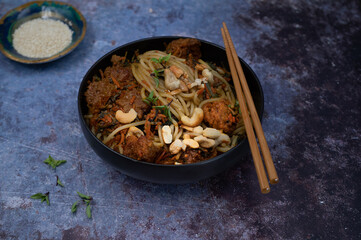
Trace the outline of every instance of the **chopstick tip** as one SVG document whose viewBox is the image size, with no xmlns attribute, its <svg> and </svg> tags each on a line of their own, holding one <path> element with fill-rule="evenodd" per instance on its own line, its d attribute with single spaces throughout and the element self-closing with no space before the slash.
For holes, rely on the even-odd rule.
<svg viewBox="0 0 361 240">
<path fill-rule="evenodd" d="M 277 178 L 273 179 L 271 179 L 270 182 L 271 184 L 275 184 L 279 183 L 279 179 Z"/>
<path fill-rule="evenodd" d="M 264 194 L 266 194 L 270 192 L 270 188 L 268 187 L 265 188 L 260 191 Z"/>
</svg>

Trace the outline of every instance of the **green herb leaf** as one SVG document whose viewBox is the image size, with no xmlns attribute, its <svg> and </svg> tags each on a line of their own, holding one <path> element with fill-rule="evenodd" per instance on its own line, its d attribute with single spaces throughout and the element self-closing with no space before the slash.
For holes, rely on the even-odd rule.
<svg viewBox="0 0 361 240">
<path fill-rule="evenodd" d="M 46 195 L 45 200 L 46 198 L 47 205 L 50 205 L 49 199 L 49 195 Z"/>
<path fill-rule="evenodd" d="M 162 58 L 162 61 L 166 62 L 170 59 L 171 53 L 168 54 L 168 55 Z"/>
<path fill-rule="evenodd" d="M 154 93 L 152 90 L 149 95 L 146 99 L 143 99 L 144 102 L 151 106 L 151 105 L 155 105 L 157 100 L 158 100 L 158 97 L 155 98 L 153 97 Z"/>
<path fill-rule="evenodd" d="M 168 117 L 172 122 L 173 119 L 172 118 L 170 109 L 168 105 L 164 105 L 160 106 L 153 106 L 153 108 L 160 110 L 161 110 L 164 115 Z"/>
<path fill-rule="evenodd" d="M 87 204 L 85 205 L 89 205 L 91 201 L 91 200 L 84 199 L 83 201 Z"/>
<path fill-rule="evenodd" d="M 213 93 L 213 92 L 209 83 L 210 82 L 206 82 L 206 84 L 205 84 L 207 88 L 210 93 L 212 98 L 218 97 L 217 96 L 217 95 Z"/>
<path fill-rule="evenodd" d="M 159 87 L 159 74 L 162 72 L 164 72 L 164 69 L 154 69 L 154 70 L 150 75 L 152 76 L 156 83 L 156 87 Z"/>
<path fill-rule="evenodd" d="M 159 63 L 158 59 L 154 58 L 151 58 L 151 61 L 156 62 L 154 63 Z"/>
<path fill-rule="evenodd" d="M 90 218 L 92 217 L 91 209 L 90 205 L 87 205 L 86 210 L 87 217 Z"/>
<path fill-rule="evenodd" d="M 151 59 L 152 61 L 156 63 L 160 63 L 161 65 L 162 62 L 166 62 L 170 59 L 171 53 L 170 53 L 166 56 L 158 58 L 160 59 L 152 58 Z"/>
<path fill-rule="evenodd" d="M 236 100 L 234 108 L 235 107 L 237 109 L 238 109 L 240 115 L 241 113 L 241 111 L 240 106 L 238 100 Z"/>
<path fill-rule="evenodd" d="M 165 71 L 163 70 L 165 69 L 154 69 L 154 70 L 151 74 L 151 75 L 157 77 L 155 78 L 159 78 L 159 74 Z"/>
<path fill-rule="evenodd" d="M 60 165 L 67 162 L 66 160 L 56 160 L 49 155 L 49 157 L 43 162 L 49 165 L 54 169 Z"/>
<path fill-rule="evenodd" d="M 57 184 L 55 185 L 60 185 L 61 187 L 65 187 L 64 186 L 61 182 L 58 176 L 56 176 L 57 178 Z"/>
<path fill-rule="evenodd" d="M 78 194 L 80 198 L 88 200 L 92 200 L 92 197 L 90 196 L 85 195 L 81 193 L 77 192 L 77 194 Z"/>
<path fill-rule="evenodd" d="M 157 77 L 153 77 L 153 78 L 156 83 L 156 86 L 158 89 L 159 85 L 159 79 Z"/>
<path fill-rule="evenodd" d="M 71 212 L 74 213 L 77 211 L 78 202 L 80 201 L 75 201 L 77 202 L 74 202 L 71 208 Z"/>
<path fill-rule="evenodd" d="M 151 105 L 151 103 L 146 99 L 142 99 L 143 101 L 144 102 L 149 105 Z"/>
<path fill-rule="evenodd" d="M 37 193 L 33 195 L 29 198 L 36 199 L 43 199 L 41 198 L 45 197 L 45 195 L 41 193 Z"/>
<path fill-rule="evenodd" d="M 48 192 L 44 194 L 40 193 L 37 193 L 31 196 L 30 198 L 35 199 L 40 199 L 41 201 L 41 203 L 45 201 L 47 202 L 47 205 L 50 205 L 49 198 L 49 192 Z"/>
</svg>

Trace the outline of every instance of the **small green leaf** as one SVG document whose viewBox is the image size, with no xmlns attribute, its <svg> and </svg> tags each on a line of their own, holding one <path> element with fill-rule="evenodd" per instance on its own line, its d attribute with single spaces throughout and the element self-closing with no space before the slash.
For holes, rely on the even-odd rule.
<svg viewBox="0 0 361 240">
<path fill-rule="evenodd" d="M 170 109 L 168 105 L 164 105 L 160 106 L 153 106 L 154 110 L 155 109 L 161 110 L 163 114 L 169 118 L 169 120 L 173 121 L 171 120 L 173 120 L 172 118 Z"/>
<path fill-rule="evenodd" d="M 77 202 L 74 202 L 71 208 L 71 212 L 74 213 L 77 211 L 78 202 L 80 201 L 75 201 Z"/>
<path fill-rule="evenodd" d="M 241 111 L 240 106 L 238 100 L 236 100 L 235 104 L 235 108 L 238 108 L 239 114 L 241 114 Z"/>
<path fill-rule="evenodd" d="M 35 194 L 30 197 L 33 199 L 40 199 L 41 201 L 41 203 L 45 201 L 46 201 L 49 206 L 50 204 L 49 199 L 48 195 L 49 197 L 49 192 L 48 192 L 44 194 L 40 193 Z"/>
<path fill-rule="evenodd" d="M 151 61 L 156 62 L 154 63 L 159 63 L 158 59 L 154 58 L 151 58 Z"/>
<path fill-rule="evenodd" d="M 143 99 L 144 102 L 151 106 L 152 104 L 155 105 L 157 100 L 158 100 L 158 97 L 155 98 L 153 97 L 154 93 L 152 90 L 149 95 L 146 99 Z"/>
<path fill-rule="evenodd" d="M 67 162 L 66 160 L 56 160 L 49 155 L 49 157 L 43 162 L 49 165 L 54 169 L 60 165 Z"/>
<path fill-rule="evenodd" d="M 151 62 L 152 61 L 156 63 L 160 63 L 161 64 L 162 62 L 166 62 L 170 59 L 171 53 L 167 54 L 169 55 L 163 57 L 159 57 L 159 59 L 153 58 L 151 58 Z"/>
<path fill-rule="evenodd" d="M 81 193 L 77 192 L 80 198 L 88 200 L 92 200 L 92 197 L 90 196 L 85 195 Z"/>
<path fill-rule="evenodd" d="M 45 195 L 41 193 L 37 193 L 33 195 L 29 198 L 36 199 L 41 199 L 45 197 Z"/>
<path fill-rule="evenodd" d="M 57 178 L 57 185 L 60 185 L 61 187 L 65 187 L 64 186 L 60 180 L 61 179 Z"/>
<path fill-rule="evenodd" d="M 142 99 L 143 101 L 144 102 L 149 105 L 151 105 L 151 103 L 146 99 Z"/>
<path fill-rule="evenodd" d="M 65 160 L 56 160 L 55 164 L 56 166 L 56 167 L 62 164 L 68 162 Z"/>
<path fill-rule="evenodd" d="M 50 205 L 49 199 L 49 195 L 46 195 L 45 200 L 46 198 L 47 205 Z"/>
<path fill-rule="evenodd" d="M 88 206 L 90 204 L 91 200 L 87 200 L 85 199 L 83 200 Z"/>
<path fill-rule="evenodd" d="M 212 98 L 218 97 L 217 96 L 217 94 L 214 94 L 209 83 L 207 81 L 206 84 L 205 84 L 207 88 L 210 93 Z"/>
<path fill-rule="evenodd" d="M 156 86 L 158 89 L 159 85 L 159 79 L 157 77 L 153 77 L 153 78 L 156 83 Z"/>
<path fill-rule="evenodd" d="M 91 210 L 91 206 L 89 205 L 87 205 L 86 210 L 87 217 L 90 218 L 92 217 Z"/>
<path fill-rule="evenodd" d="M 168 55 L 162 58 L 163 59 L 161 60 L 166 62 L 170 59 L 171 53 L 168 54 Z"/>
</svg>

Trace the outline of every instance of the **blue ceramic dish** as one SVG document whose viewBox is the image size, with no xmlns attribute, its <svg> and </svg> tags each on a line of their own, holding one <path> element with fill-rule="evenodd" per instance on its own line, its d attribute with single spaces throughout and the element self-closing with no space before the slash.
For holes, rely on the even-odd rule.
<svg viewBox="0 0 361 240">
<path fill-rule="evenodd" d="M 50 62 L 64 56 L 72 51 L 84 38 L 86 30 L 86 21 L 82 14 L 74 7 L 66 3 L 54 1 L 33 1 L 20 6 L 7 12 L 0 20 L 0 51 L 7 57 L 15 61 L 29 64 Z M 35 18 L 52 19 L 61 21 L 69 26 L 69 27 L 73 32 L 71 43 L 62 51 L 52 56 L 45 58 L 29 58 L 18 53 L 13 46 L 13 39 L 12 37 L 14 32 L 19 26 L 27 21 L 35 19 Z"/>
<path fill-rule="evenodd" d="M 98 74 L 100 69 L 104 69 L 111 65 L 111 59 L 112 55 L 124 56 L 127 53 L 129 57 L 134 55 L 137 50 L 140 53 L 150 50 L 164 50 L 166 44 L 182 37 L 168 36 L 162 37 L 154 37 L 135 41 L 119 47 L 106 54 L 102 57 L 88 70 L 81 83 L 78 94 L 78 111 L 82 130 L 86 139 L 95 152 L 104 160 L 118 169 L 123 173 L 129 176 L 146 181 L 157 183 L 170 184 L 178 184 L 194 182 L 213 176 L 229 168 L 238 162 L 249 153 L 249 145 L 247 139 L 243 139 L 238 145 L 227 152 L 210 159 L 196 163 L 180 165 L 163 165 L 134 160 L 111 149 L 101 142 L 91 131 L 85 120 L 84 115 L 88 114 L 88 107 L 84 95 L 90 82 L 94 75 Z M 258 78 L 249 65 L 241 59 L 240 60 L 259 116 L 261 120 L 263 115 L 264 100 L 263 91 Z M 201 45 L 202 59 L 212 62 L 220 66 L 228 67 L 228 63 L 226 53 L 224 48 L 212 43 L 200 39 Z"/>
</svg>

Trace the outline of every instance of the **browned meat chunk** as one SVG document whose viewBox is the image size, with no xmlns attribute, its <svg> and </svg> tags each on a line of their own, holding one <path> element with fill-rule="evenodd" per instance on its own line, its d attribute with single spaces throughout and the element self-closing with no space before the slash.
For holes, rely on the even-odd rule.
<svg viewBox="0 0 361 240">
<path fill-rule="evenodd" d="M 86 92 L 85 93 L 86 101 L 87 101 L 90 112 L 91 113 L 99 113 L 102 108 L 104 108 L 109 99 L 116 91 L 116 87 L 114 84 L 109 81 L 105 79 L 98 81 L 94 81 L 90 83 Z"/>
<path fill-rule="evenodd" d="M 234 117 L 233 116 L 231 111 L 228 106 L 229 102 L 225 100 L 221 100 L 219 101 L 211 102 L 206 104 L 202 107 L 204 114 L 204 120 L 208 126 L 221 130 L 228 134 L 232 133 L 236 128 L 238 120 L 238 118 Z"/>
<path fill-rule="evenodd" d="M 116 78 L 115 79 L 119 84 L 123 85 L 125 85 L 121 83 L 127 83 L 127 84 L 133 81 L 135 81 L 131 70 L 129 67 L 123 67 L 120 65 L 115 65 L 111 67 L 107 67 L 104 72 L 105 78 L 110 79 Z"/>
<path fill-rule="evenodd" d="M 199 40 L 190 38 L 185 38 L 187 39 L 181 39 L 175 40 L 169 43 L 166 49 L 166 52 L 178 57 L 183 58 L 188 58 L 191 53 L 192 58 L 196 59 L 197 60 L 201 57 L 201 53 L 200 48 L 201 44 Z"/>
<path fill-rule="evenodd" d="M 202 149 L 188 149 L 184 152 L 183 152 L 180 158 L 181 162 L 182 162 L 185 164 L 194 163 L 206 160 L 214 157 L 217 155 L 217 151 L 216 150 L 210 151 L 212 150 Z"/>
<path fill-rule="evenodd" d="M 126 138 L 126 143 L 123 148 L 124 150 L 123 154 L 134 159 L 142 161 L 149 162 L 153 163 L 156 159 L 159 154 L 161 149 L 153 145 L 153 141 L 149 139 L 144 136 L 140 136 L 138 139 L 136 136 L 130 136 Z"/>
<path fill-rule="evenodd" d="M 137 113 L 139 119 L 143 119 L 144 113 L 146 113 L 150 111 L 150 106 L 143 102 L 140 91 L 138 88 L 134 88 L 130 90 L 123 90 L 116 103 L 124 112 L 129 112 L 131 108 L 135 108 L 134 109 Z"/>
</svg>

